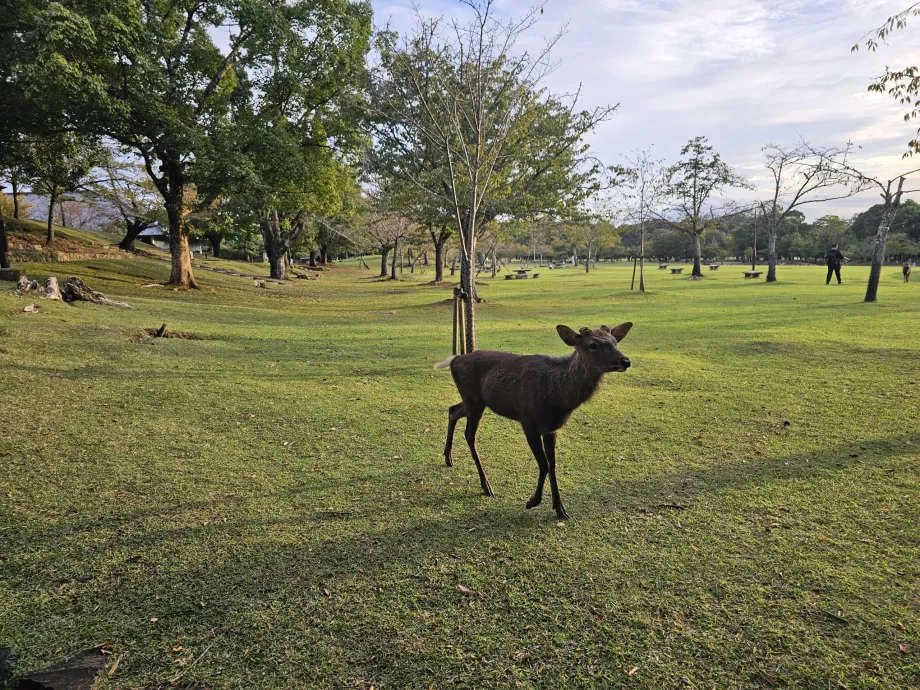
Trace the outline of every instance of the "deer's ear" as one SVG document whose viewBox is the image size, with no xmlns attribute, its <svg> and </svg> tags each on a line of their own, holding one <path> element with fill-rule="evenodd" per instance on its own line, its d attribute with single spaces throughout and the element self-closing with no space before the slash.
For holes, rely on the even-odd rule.
<svg viewBox="0 0 920 690">
<path fill-rule="evenodd" d="M 557 325 L 556 329 L 561 339 L 568 345 L 575 347 L 579 345 L 582 341 L 582 336 L 574 331 L 570 328 L 564 325 Z"/>
<path fill-rule="evenodd" d="M 625 322 L 609 330 L 610 334 L 616 339 L 618 343 L 622 341 L 626 336 L 634 324 L 631 322 Z"/>
</svg>

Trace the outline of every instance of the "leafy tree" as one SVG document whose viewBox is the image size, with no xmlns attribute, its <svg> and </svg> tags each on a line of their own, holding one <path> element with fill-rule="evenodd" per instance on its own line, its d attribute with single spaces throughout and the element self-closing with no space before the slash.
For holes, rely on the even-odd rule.
<svg viewBox="0 0 920 690">
<path fill-rule="evenodd" d="M 48 197 L 47 230 L 46 245 L 52 247 L 54 240 L 54 231 L 53 218 L 55 206 L 65 193 L 85 188 L 89 183 L 87 179 L 92 169 L 103 161 L 104 153 L 97 140 L 67 133 L 40 136 L 30 143 L 29 150 L 30 160 L 26 169 L 32 190 Z"/>
<path fill-rule="evenodd" d="M 901 204 L 898 214 L 892 222 L 890 233 L 902 233 L 915 240 L 920 240 L 920 204 L 911 199 L 907 199 Z M 854 217 L 850 225 L 850 229 L 853 235 L 858 238 L 870 237 L 875 235 L 884 210 L 884 204 L 875 204 L 865 211 L 858 214 Z"/>
<path fill-rule="evenodd" d="M 384 34 L 380 45 L 381 63 L 368 90 L 376 147 L 387 152 L 387 174 L 399 177 L 440 198 L 438 206 L 448 210 L 459 237 L 462 290 L 470 297 L 465 311 L 467 350 L 475 349 L 475 287 L 473 277 L 477 241 L 488 222 L 505 214 L 515 217 L 577 206 L 590 192 L 597 167 L 588 155 L 582 138 L 615 110 L 608 107 L 581 112 L 546 92 L 541 85 L 553 66 L 547 57 L 558 36 L 536 53 L 515 50 L 517 42 L 538 21 L 538 7 L 519 20 L 498 21 L 492 0 L 468 0 L 473 16 L 467 25 L 418 16 L 414 31 L 401 46 L 393 34 Z M 426 151 L 431 152 L 432 163 L 420 165 Z"/>
<path fill-rule="evenodd" d="M 721 158 L 703 135 L 692 139 L 681 149 L 682 159 L 667 169 L 665 193 L 671 204 L 664 214 L 655 214 L 673 229 L 689 235 L 693 242 L 693 253 L 694 263 L 691 278 L 700 280 L 703 276 L 701 269 L 701 240 L 708 229 L 722 223 L 722 216 L 734 210 L 734 205 L 729 203 L 716 208 L 710 201 L 711 197 L 722 193 L 729 188 L 749 188 L 748 183 L 734 172 Z"/>
<path fill-rule="evenodd" d="M 586 273 L 590 271 L 592 257 L 596 257 L 596 252 L 602 248 L 608 247 L 614 244 L 618 234 L 616 227 L 610 221 L 598 219 L 591 219 L 584 222 L 564 225 L 562 231 L 572 244 L 585 248 L 585 265 Z"/>
<path fill-rule="evenodd" d="M 904 120 L 908 122 L 920 116 L 920 69 L 916 66 L 909 66 L 898 69 L 887 68 L 884 74 L 867 87 L 870 92 L 885 93 L 903 105 L 908 105 L 909 109 L 904 116 Z M 872 52 L 876 51 L 880 43 L 886 42 L 892 33 L 905 28 L 910 17 L 920 15 L 920 2 L 915 2 L 904 10 L 891 16 L 880 26 L 870 31 L 852 46 L 852 52 L 858 51 L 861 42 Z M 920 150 L 920 136 L 916 136 L 908 144 L 908 151 L 910 155 Z"/>
<path fill-rule="evenodd" d="M 116 215 L 117 222 L 123 225 L 125 233 L 119 244 L 120 248 L 127 251 L 131 249 L 135 240 L 141 232 L 159 223 L 165 224 L 165 214 L 159 193 L 142 166 L 132 161 L 119 160 L 110 152 L 99 166 L 105 173 L 104 178 L 87 187 L 87 194 L 95 200 L 97 206 L 104 213 Z"/>
<path fill-rule="evenodd" d="M 36 2 L 37 10 L 22 13 L 16 44 L 26 55 L 17 74 L 17 83 L 27 92 L 32 105 L 73 130 L 108 136 L 138 153 L 163 200 L 169 223 L 172 263 L 171 284 L 196 288 L 189 258 L 185 195 L 189 173 L 207 145 L 212 128 L 225 117 L 243 74 L 262 71 L 283 53 L 297 53 L 303 65 L 312 60 L 352 68 L 355 42 L 366 42 L 370 21 L 369 5 L 341 0 L 304 1 L 252 0 L 241 2 L 226 0 L 124 0 L 70 0 L 66 2 Z M 300 105 L 302 89 L 293 89 L 289 103 Z M 337 110 L 335 101 L 322 101 L 327 112 Z M 226 42 L 213 40 L 231 27 Z M 316 84 L 312 74 L 303 75 L 308 84 Z M 281 103 L 278 91 L 269 96 Z M 319 72 L 325 82 L 329 70 Z"/>
</svg>

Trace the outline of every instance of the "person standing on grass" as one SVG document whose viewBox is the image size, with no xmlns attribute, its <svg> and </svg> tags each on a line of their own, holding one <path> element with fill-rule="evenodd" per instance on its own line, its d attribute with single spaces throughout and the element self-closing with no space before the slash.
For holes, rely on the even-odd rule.
<svg viewBox="0 0 920 690">
<path fill-rule="evenodd" d="M 828 251 L 826 256 L 827 260 L 827 268 L 826 285 L 830 283 L 832 274 L 836 274 L 838 284 L 842 284 L 841 273 L 841 264 L 850 260 L 839 250 L 839 246 L 836 242 Z"/>
</svg>

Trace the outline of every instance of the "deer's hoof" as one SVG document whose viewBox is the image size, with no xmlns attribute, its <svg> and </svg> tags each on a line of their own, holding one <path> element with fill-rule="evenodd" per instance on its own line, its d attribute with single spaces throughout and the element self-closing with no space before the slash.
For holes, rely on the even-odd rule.
<svg viewBox="0 0 920 690">
<path fill-rule="evenodd" d="M 487 485 L 483 487 L 483 495 L 487 497 L 495 497 L 495 494 L 490 485 Z"/>
<path fill-rule="evenodd" d="M 453 461 L 451 456 L 446 454 L 445 459 L 445 463 L 447 467 L 452 467 L 453 465 Z"/>
<path fill-rule="evenodd" d="M 539 496 L 533 496 L 527 501 L 526 505 L 526 509 L 531 509 L 541 504 L 543 498 Z"/>
<path fill-rule="evenodd" d="M 566 510 L 564 506 L 560 504 L 555 509 L 558 519 L 562 520 L 570 518 Z"/>
</svg>

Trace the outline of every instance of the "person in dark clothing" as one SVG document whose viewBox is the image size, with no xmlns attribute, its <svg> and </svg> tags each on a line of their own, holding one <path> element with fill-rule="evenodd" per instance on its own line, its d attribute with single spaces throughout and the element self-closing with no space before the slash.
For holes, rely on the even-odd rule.
<svg viewBox="0 0 920 690">
<path fill-rule="evenodd" d="M 838 284 L 842 284 L 841 273 L 841 264 L 850 260 L 838 249 L 838 244 L 836 243 L 828 250 L 827 257 L 827 271 L 826 284 L 829 284 L 833 273 L 836 274 Z"/>
</svg>

